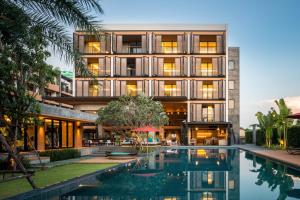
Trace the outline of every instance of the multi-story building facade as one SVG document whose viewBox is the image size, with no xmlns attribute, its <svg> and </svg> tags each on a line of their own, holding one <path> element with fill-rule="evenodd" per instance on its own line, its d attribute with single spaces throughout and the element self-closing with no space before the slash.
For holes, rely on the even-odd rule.
<svg viewBox="0 0 300 200">
<path fill-rule="evenodd" d="M 231 49 L 227 47 L 227 25 L 104 25 L 104 32 L 100 38 L 80 31 L 74 33 L 74 47 L 78 48 L 87 65 L 88 69 L 95 75 L 97 79 L 84 77 L 76 73 L 75 90 L 75 98 L 61 98 L 62 102 L 72 104 L 77 109 L 87 112 L 95 113 L 100 107 L 104 106 L 110 101 L 124 95 L 144 95 L 154 97 L 155 100 L 161 101 L 170 120 L 167 126 L 162 127 L 158 136 L 162 140 L 176 140 L 182 144 L 207 145 L 226 145 L 235 138 L 238 138 L 239 120 L 239 80 L 238 49 Z M 110 127 L 97 126 L 101 136 L 111 131 Z M 233 69 L 228 69 L 228 58 L 234 59 Z M 229 87 L 234 80 L 234 87 Z"/>
</svg>

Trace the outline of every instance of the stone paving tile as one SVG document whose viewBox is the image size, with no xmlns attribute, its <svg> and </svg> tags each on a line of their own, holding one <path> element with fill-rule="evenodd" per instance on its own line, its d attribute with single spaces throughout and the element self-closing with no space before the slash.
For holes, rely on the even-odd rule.
<svg viewBox="0 0 300 200">
<path fill-rule="evenodd" d="M 254 145 L 248 144 L 244 144 L 246 145 L 235 145 L 241 149 L 256 153 L 257 154 L 261 156 L 262 156 L 279 161 L 296 167 L 296 168 L 300 169 L 300 155 L 292 155 L 283 150 L 273 150 L 262 147 L 259 147 Z"/>
</svg>

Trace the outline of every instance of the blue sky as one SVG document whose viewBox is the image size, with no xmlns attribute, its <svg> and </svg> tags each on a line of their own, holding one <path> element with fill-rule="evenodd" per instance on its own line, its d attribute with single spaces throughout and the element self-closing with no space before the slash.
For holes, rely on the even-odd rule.
<svg viewBox="0 0 300 200">
<path fill-rule="evenodd" d="M 246 127 L 256 121 L 254 115 L 258 110 L 265 111 L 270 107 L 274 99 L 285 97 L 289 97 L 291 106 L 297 111 L 300 106 L 300 58 L 300 14 L 299 10 L 300 6 L 300 0 L 193 0 L 102 0 L 101 3 L 104 10 L 105 14 L 98 18 L 104 23 L 182 23 L 215 24 L 226 23 L 229 27 L 229 46 L 240 46 L 241 56 L 241 126 Z"/>
</svg>

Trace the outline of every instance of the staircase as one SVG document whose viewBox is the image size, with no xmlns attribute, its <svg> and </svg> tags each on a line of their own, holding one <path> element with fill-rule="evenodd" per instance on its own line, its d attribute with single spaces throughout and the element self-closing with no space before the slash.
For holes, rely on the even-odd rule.
<svg viewBox="0 0 300 200">
<path fill-rule="evenodd" d="M 50 163 L 50 157 L 40 157 L 40 159 L 39 161 L 39 159 L 36 154 L 37 153 L 31 152 L 24 152 L 26 153 L 22 153 L 23 157 L 28 159 L 30 164 L 32 165 L 36 165 L 40 164 L 40 161 L 41 159 L 42 164 Z"/>
</svg>

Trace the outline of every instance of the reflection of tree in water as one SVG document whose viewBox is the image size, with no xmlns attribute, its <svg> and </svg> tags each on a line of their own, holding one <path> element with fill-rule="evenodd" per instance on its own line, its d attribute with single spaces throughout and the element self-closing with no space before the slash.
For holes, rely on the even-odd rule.
<svg viewBox="0 0 300 200">
<path fill-rule="evenodd" d="M 292 190 L 294 184 L 293 180 L 291 176 L 287 175 L 287 170 L 285 166 L 279 165 L 276 164 L 268 160 L 266 160 L 258 158 L 257 161 L 261 166 L 259 169 L 249 170 L 256 173 L 258 173 L 257 179 L 258 179 L 255 184 L 261 186 L 259 185 L 263 185 L 263 183 L 267 183 L 271 191 L 274 191 L 278 186 L 279 188 L 279 195 L 277 199 L 279 200 L 283 200 L 287 198 L 287 196 L 288 192 Z"/>
<path fill-rule="evenodd" d="M 185 178 L 184 174 L 177 174 L 172 176 L 171 173 L 164 171 L 148 169 L 147 164 L 142 164 L 144 165 L 137 168 L 125 169 L 121 172 L 112 172 L 98 176 L 97 178 L 100 182 L 100 188 L 97 189 L 100 195 L 107 195 L 111 197 L 125 197 L 146 198 L 158 196 L 171 192 L 174 192 L 174 188 L 178 188 L 179 185 L 183 188 Z M 180 190 L 174 193 L 180 193 Z"/>
</svg>

